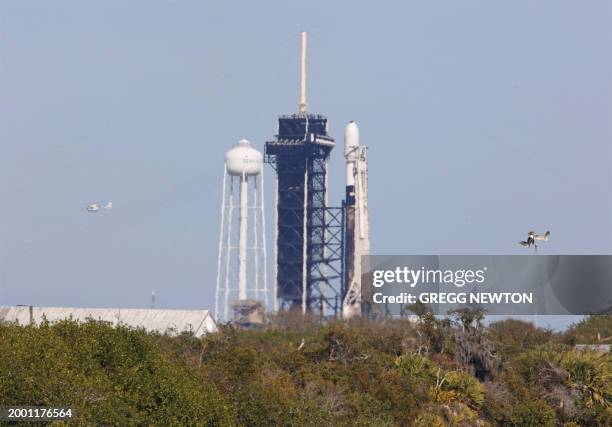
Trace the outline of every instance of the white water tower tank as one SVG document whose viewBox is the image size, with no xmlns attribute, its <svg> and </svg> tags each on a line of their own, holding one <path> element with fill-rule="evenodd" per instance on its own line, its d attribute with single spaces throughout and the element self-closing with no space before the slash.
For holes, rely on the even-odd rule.
<svg viewBox="0 0 612 427">
<path fill-rule="evenodd" d="M 259 151 L 252 147 L 251 143 L 245 139 L 241 139 L 237 145 L 226 153 L 225 160 L 228 174 L 236 176 L 243 176 L 241 175 L 252 176 L 259 175 L 261 171 L 263 163 L 263 156 Z"/>
<path fill-rule="evenodd" d="M 221 220 L 215 310 L 216 318 L 225 321 L 230 320 L 230 306 L 244 306 L 249 301 L 255 300 L 265 306 L 268 297 L 267 284 L 264 204 L 263 195 L 263 154 L 254 148 L 248 140 L 242 139 L 239 143 L 226 152 L 223 185 L 223 192 L 221 208 Z"/>
</svg>

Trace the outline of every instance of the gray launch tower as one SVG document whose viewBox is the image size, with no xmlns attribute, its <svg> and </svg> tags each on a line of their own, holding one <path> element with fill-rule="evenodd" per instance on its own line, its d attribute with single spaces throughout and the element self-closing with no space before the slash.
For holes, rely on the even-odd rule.
<svg viewBox="0 0 612 427">
<path fill-rule="evenodd" d="M 302 55 L 301 94 L 298 113 L 279 117 L 277 133 L 274 140 L 265 143 L 265 161 L 273 166 L 277 174 L 276 187 L 276 251 L 275 310 L 299 310 L 323 316 L 340 315 L 344 293 L 344 208 L 327 206 L 327 169 L 329 156 L 335 145 L 334 139 L 328 135 L 327 118 L 321 115 L 308 113 L 306 99 L 306 34 L 302 32 Z"/>
</svg>

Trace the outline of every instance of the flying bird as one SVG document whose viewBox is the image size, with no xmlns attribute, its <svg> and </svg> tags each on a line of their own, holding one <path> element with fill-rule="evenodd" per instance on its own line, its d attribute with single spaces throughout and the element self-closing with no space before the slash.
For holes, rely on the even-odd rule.
<svg viewBox="0 0 612 427">
<path fill-rule="evenodd" d="M 112 209 L 112 202 L 108 202 L 107 204 L 103 206 L 102 207 L 100 203 L 92 203 L 87 205 L 85 209 L 87 212 L 91 213 L 95 213 L 99 211 L 101 209 Z"/>
<path fill-rule="evenodd" d="M 550 231 L 547 231 L 542 235 L 537 234 L 531 230 L 528 234 L 527 240 L 518 242 L 522 245 L 529 248 L 532 244 L 534 247 L 535 251 L 537 251 L 537 246 L 536 241 L 549 241 Z"/>
</svg>

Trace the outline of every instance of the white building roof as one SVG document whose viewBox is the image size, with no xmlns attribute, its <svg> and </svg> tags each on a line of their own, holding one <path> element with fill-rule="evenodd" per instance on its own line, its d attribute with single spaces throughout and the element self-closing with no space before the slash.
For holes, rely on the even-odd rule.
<svg viewBox="0 0 612 427">
<path fill-rule="evenodd" d="M 45 317 L 50 323 L 71 318 L 82 323 L 90 319 L 109 322 L 114 326 L 120 324 L 135 328 L 143 328 L 148 332 L 173 333 L 179 333 L 191 330 L 197 338 L 208 333 L 217 331 L 216 323 L 208 310 L 177 310 L 153 309 L 91 308 L 47 307 L 32 307 L 32 314 L 30 314 L 30 306 L 13 306 L 9 307 L 0 307 L 0 321 L 15 322 L 21 325 L 27 325 L 31 323 L 40 324 Z"/>
<path fill-rule="evenodd" d="M 577 350 L 582 351 L 589 350 L 600 353 L 607 353 L 611 351 L 612 349 L 612 345 L 608 344 L 576 344 L 575 347 Z"/>
</svg>

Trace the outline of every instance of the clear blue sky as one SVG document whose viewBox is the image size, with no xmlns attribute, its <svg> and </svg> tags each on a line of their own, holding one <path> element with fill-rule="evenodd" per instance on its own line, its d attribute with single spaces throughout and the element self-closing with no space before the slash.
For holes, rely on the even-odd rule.
<svg viewBox="0 0 612 427">
<path fill-rule="evenodd" d="M 0 305 L 25 304 L 61 306 L 148 306 L 150 292 L 155 289 L 159 308 L 211 308 L 215 281 L 223 152 L 244 136 L 260 147 L 276 132 L 276 115 L 297 110 L 299 31 L 309 31 L 309 110 L 326 114 L 339 144 L 346 121 L 358 121 L 363 142 L 370 147 L 370 200 L 373 253 L 510 254 L 524 253 L 517 243 L 528 230 L 553 230 L 544 252 L 563 254 L 612 254 L 612 182 L 610 162 L 612 135 L 612 4 L 607 1 L 380 1 L 376 2 L 322 1 L 50 1 L 4 0 L 0 10 Z M 332 153 L 330 201 L 340 204 L 343 190 L 343 161 L 340 149 Z M 90 216 L 81 210 L 87 202 L 113 200 L 114 211 Z M 268 205 L 271 209 L 272 170 L 267 167 Z"/>
</svg>

